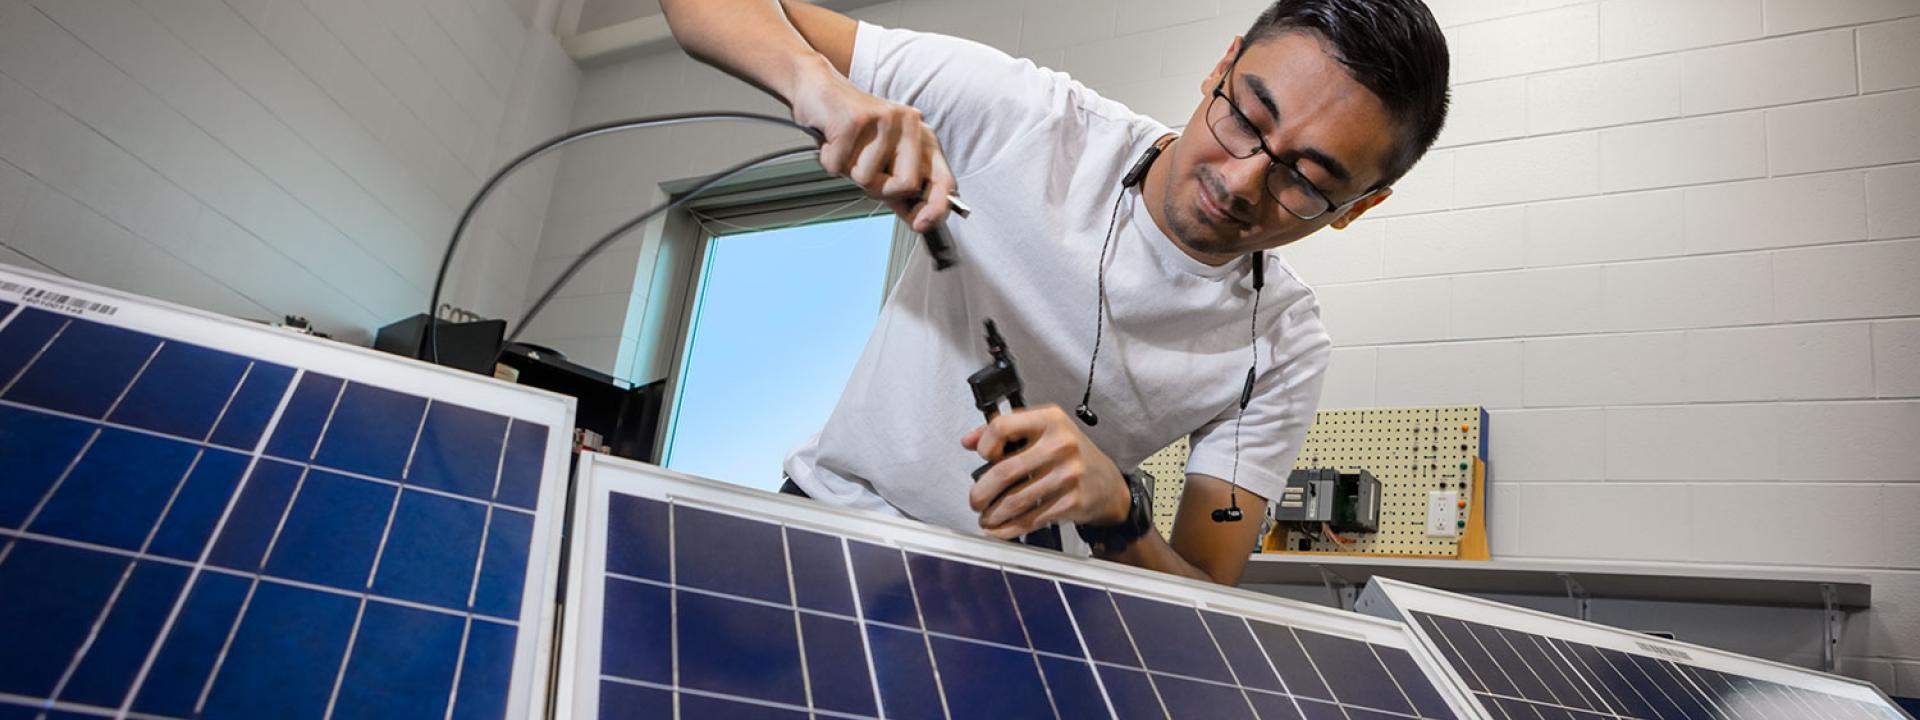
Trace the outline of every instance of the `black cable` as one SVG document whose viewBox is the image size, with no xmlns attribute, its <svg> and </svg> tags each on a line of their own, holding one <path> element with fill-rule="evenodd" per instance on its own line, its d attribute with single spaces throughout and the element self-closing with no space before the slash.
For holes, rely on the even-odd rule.
<svg viewBox="0 0 1920 720">
<path fill-rule="evenodd" d="M 776 161 L 817 153 L 817 148 L 806 146 L 786 149 L 763 155 L 733 166 L 704 180 L 693 188 L 666 203 L 654 207 L 626 222 L 601 237 L 582 255 L 574 260 L 529 308 L 506 339 L 506 344 L 510 344 L 517 339 L 536 315 L 550 302 L 560 289 L 590 260 L 627 233 L 662 213 L 679 207 L 704 194 L 714 186 L 750 169 Z"/>
<path fill-rule="evenodd" d="M 1249 371 L 1246 388 L 1243 392 L 1236 415 L 1234 437 L 1234 457 L 1230 480 L 1231 493 L 1230 498 L 1230 506 L 1237 510 L 1237 472 L 1240 456 L 1240 432 L 1244 418 L 1244 413 L 1249 401 L 1248 397 L 1259 361 L 1259 350 L 1257 345 L 1258 331 L 1258 312 L 1261 296 L 1262 282 L 1255 282 L 1252 316 L 1250 322 L 1250 331 L 1252 362 Z M 1254 263 L 1264 263 L 1263 254 L 1255 253 L 1253 259 Z"/>
<path fill-rule="evenodd" d="M 743 120 L 761 122 L 797 129 L 809 135 L 818 143 L 824 143 L 824 137 L 820 132 L 780 117 L 751 113 L 721 111 L 641 117 L 596 124 L 570 131 L 528 149 L 493 173 L 469 202 L 452 231 L 431 295 L 424 339 L 429 349 L 430 361 L 439 364 L 437 323 L 439 306 L 447 276 L 462 236 L 476 214 L 479 207 L 508 176 L 539 157 L 579 140 L 632 129 L 719 120 Z M 798 153 L 790 150 L 756 159 L 730 169 L 714 177 L 723 179 L 763 163 Z M 641 217 L 646 218 L 690 200 L 712 186 L 710 181 L 703 183 L 666 206 L 653 208 Z M 608 242 L 604 239 L 565 272 L 562 279 L 544 293 L 542 298 L 549 298 L 583 263 Z M 623 233 L 642 220 L 623 226 Z M 512 337 L 520 333 L 517 327 Z"/>
<path fill-rule="evenodd" d="M 1103 334 L 1104 318 L 1106 313 L 1104 283 L 1107 256 L 1117 222 L 1117 215 L 1128 187 L 1124 183 L 1115 200 L 1110 216 L 1110 221 L 1103 243 L 1097 269 L 1096 335 L 1090 355 L 1086 385 L 1081 403 L 1076 409 L 1076 414 L 1089 428 L 1098 424 L 1097 414 L 1090 409 L 1090 400 L 1095 368 Z"/>
</svg>

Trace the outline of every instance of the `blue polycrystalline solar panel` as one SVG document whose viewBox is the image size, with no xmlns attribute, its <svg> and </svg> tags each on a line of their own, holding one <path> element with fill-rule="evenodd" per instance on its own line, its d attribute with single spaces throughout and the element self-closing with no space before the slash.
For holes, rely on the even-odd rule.
<svg viewBox="0 0 1920 720">
<path fill-rule="evenodd" d="M 980 718 L 1240 718 L 1266 720 L 1395 720 L 1456 717 L 1465 697 L 1435 685 L 1439 666 L 1415 656 L 1406 626 L 1104 563 L 1081 561 L 923 526 L 681 476 L 658 468 L 588 454 L 579 462 L 568 621 L 563 637 L 561 718 L 711 717 Z"/>
<path fill-rule="evenodd" d="M 1421 643 L 1450 666 L 1451 673 L 1474 699 L 1483 715 L 1498 720 L 1899 720 L 1907 717 L 1869 683 L 1746 657 L 1407 584 L 1376 578 L 1358 604 L 1366 612 L 1406 621 L 1417 628 Z"/>
<path fill-rule="evenodd" d="M 0 717 L 319 718 L 529 718 L 544 710 L 544 654 L 550 651 L 552 593 L 566 456 L 571 407 L 561 399 L 354 348 L 206 316 L 48 278 L 0 271 L 0 639 Z"/>
</svg>

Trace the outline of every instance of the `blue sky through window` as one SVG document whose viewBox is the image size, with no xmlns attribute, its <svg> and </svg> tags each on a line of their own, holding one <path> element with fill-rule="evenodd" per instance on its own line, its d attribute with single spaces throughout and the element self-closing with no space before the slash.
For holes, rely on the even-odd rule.
<svg viewBox="0 0 1920 720">
<path fill-rule="evenodd" d="M 877 319 L 895 219 L 889 214 L 872 217 L 717 237 L 710 248 L 679 392 L 674 428 L 667 442 L 666 466 L 687 473 L 769 490 L 778 489 L 786 453 L 825 424 Z"/>
</svg>

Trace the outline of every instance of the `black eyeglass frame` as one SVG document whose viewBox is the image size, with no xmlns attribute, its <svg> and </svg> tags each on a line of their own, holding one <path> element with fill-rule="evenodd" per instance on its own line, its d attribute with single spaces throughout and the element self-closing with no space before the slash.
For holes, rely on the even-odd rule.
<svg viewBox="0 0 1920 720">
<path fill-rule="evenodd" d="M 1254 150 L 1241 155 L 1221 137 L 1214 123 L 1208 123 L 1209 132 L 1220 146 L 1232 157 L 1239 159 L 1251 158 L 1255 152 L 1267 155 L 1271 167 L 1261 177 L 1266 194 L 1290 214 L 1302 221 L 1312 221 L 1333 212 L 1343 212 L 1359 201 L 1379 191 L 1380 187 L 1370 189 L 1343 203 L 1335 205 L 1323 191 L 1301 173 L 1296 165 L 1285 162 L 1267 146 L 1258 126 L 1239 108 L 1237 104 L 1224 90 L 1231 78 L 1244 49 L 1243 47 L 1210 94 L 1208 116 L 1212 115 L 1210 104 L 1224 100 L 1232 116 L 1250 130 L 1256 144 Z M 1303 215 L 1288 205 L 1274 188 L 1271 180 L 1275 169 L 1285 169 L 1291 181 L 1325 205 L 1325 209 L 1311 215 Z"/>
</svg>

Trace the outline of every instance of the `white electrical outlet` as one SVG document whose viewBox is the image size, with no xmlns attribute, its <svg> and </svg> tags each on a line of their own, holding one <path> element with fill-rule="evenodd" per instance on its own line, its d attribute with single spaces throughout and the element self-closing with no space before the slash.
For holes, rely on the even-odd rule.
<svg viewBox="0 0 1920 720">
<path fill-rule="evenodd" d="M 1429 491 L 1428 496 L 1425 531 L 1428 537 L 1458 537 L 1460 533 L 1459 523 L 1460 519 L 1459 494 L 1453 491 Z"/>
</svg>

